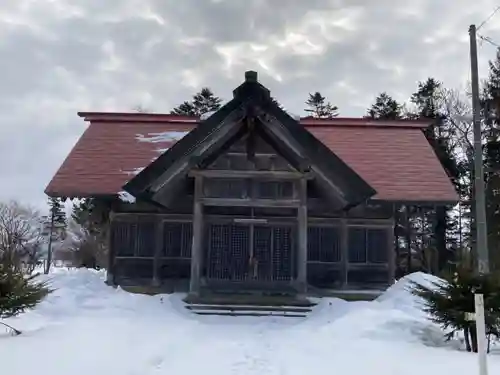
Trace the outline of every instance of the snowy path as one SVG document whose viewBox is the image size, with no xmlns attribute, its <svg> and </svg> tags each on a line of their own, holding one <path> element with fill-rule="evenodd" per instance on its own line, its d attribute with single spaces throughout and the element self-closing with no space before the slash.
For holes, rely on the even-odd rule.
<svg viewBox="0 0 500 375">
<path fill-rule="evenodd" d="M 75 271 L 56 270 L 52 277 L 52 284 L 57 290 L 36 310 L 8 322 L 25 331 L 18 337 L 0 336 L 0 356 L 3 374 L 18 375 L 39 372 L 52 375 L 147 375 L 158 374 L 277 375 L 305 375 L 317 373 L 359 374 L 410 375 L 454 373 L 461 374 L 476 372 L 477 356 L 455 350 L 456 343 L 444 343 L 440 331 L 426 320 L 415 306 L 413 298 L 398 284 L 379 301 L 350 303 L 334 299 L 324 300 L 307 319 L 280 318 L 198 317 L 183 311 L 179 296 L 166 297 L 134 295 L 107 287 L 102 282 L 102 274 L 83 270 Z M 500 352 L 489 356 L 490 373 L 500 373 Z"/>
</svg>

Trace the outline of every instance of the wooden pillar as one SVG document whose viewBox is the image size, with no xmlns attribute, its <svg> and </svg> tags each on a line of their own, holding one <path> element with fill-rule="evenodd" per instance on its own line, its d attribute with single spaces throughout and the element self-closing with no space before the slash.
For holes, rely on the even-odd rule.
<svg viewBox="0 0 500 375">
<path fill-rule="evenodd" d="M 395 234 L 395 228 L 397 224 L 397 221 L 394 221 L 394 225 L 387 228 L 387 240 L 388 262 L 388 285 L 393 285 L 396 275 L 396 271 L 399 254 L 395 249 L 395 240 L 397 243 L 398 238 Z"/>
<path fill-rule="evenodd" d="M 203 235 L 203 207 L 201 200 L 203 193 L 203 181 L 201 176 L 196 176 L 195 181 L 193 215 L 193 232 L 191 256 L 191 270 L 189 291 L 190 295 L 197 296 L 200 291 L 200 284 L 202 263 Z"/>
<path fill-rule="evenodd" d="M 154 254 L 153 267 L 153 286 L 160 286 L 161 282 L 160 277 L 160 259 L 163 246 L 163 222 L 161 218 L 158 218 L 158 222 L 156 223 L 155 244 Z"/>
<path fill-rule="evenodd" d="M 307 198 L 307 179 L 301 179 L 298 184 L 298 189 L 300 204 L 298 208 L 297 219 L 298 224 L 297 269 L 297 289 L 300 295 L 305 295 L 307 292 L 307 254 L 308 242 L 307 235 L 308 231 Z"/>
<path fill-rule="evenodd" d="M 400 230 L 399 226 L 401 225 L 400 210 L 399 206 L 397 204 L 393 204 L 393 208 L 394 228 L 393 232 L 394 242 L 394 253 L 393 257 L 395 262 L 394 271 L 396 276 L 401 274 L 400 263 L 401 259 L 400 258 L 400 245 L 399 238 Z"/>
<path fill-rule="evenodd" d="M 341 265 L 341 276 L 342 288 L 345 288 L 347 286 L 348 270 L 348 253 L 349 241 L 348 234 L 349 236 L 347 221 L 348 220 L 344 217 L 341 218 L 339 230 L 340 238 Z"/>
<path fill-rule="evenodd" d="M 111 211 L 109 215 L 108 231 L 107 236 L 108 254 L 106 276 L 106 284 L 114 286 L 115 284 L 114 276 L 115 256 L 115 250 L 113 242 L 113 229 L 114 231 L 113 222 L 113 212 Z"/>
<path fill-rule="evenodd" d="M 412 206 L 405 205 L 405 228 L 406 230 L 405 235 L 405 239 L 407 246 L 407 251 L 406 258 L 407 256 L 406 274 L 412 273 L 412 260 L 413 256 L 412 251 L 412 225 L 411 221 L 412 215 Z"/>
</svg>

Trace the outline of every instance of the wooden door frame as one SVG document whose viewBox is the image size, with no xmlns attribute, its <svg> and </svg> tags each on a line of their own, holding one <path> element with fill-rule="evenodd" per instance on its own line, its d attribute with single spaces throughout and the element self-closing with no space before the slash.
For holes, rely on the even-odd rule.
<svg viewBox="0 0 500 375">
<path fill-rule="evenodd" d="M 289 220 L 283 221 L 278 219 L 274 219 L 266 222 L 235 222 L 236 219 L 230 216 L 226 217 L 217 216 L 216 218 L 207 216 L 205 224 L 208 229 L 211 225 L 222 225 L 235 224 L 249 227 L 249 234 L 248 239 L 250 256 L 254 251 L 254 238 L 251 234 L 255 230 L 255 226 L 260 226 L 272 228 L 279 227 L 287 227 L 291 229 L 291 260 L 290 279 L 285 281 L 281 280 L 275 280 L 273 271 L 275 265 L 273 261 L 272 253 L 270 257 L 270 280 L 254 280 L 248 279 L 243 281 L 237 280 L 213 279 L 208 277 L 208 269 L 202 284 L 208 286 L 216 284 L 223 287 L 226 283 L 229 290 L 235 286 L 239 286 L 243 289 L 262 289 L 263 291 L 277 289 L 289 289 L 295 285 L 296 281 L 297 255 L 297 242 L 295 237 L 297 225 L 296 220 L 293 221 Z M 205 264 L 208 268 L 211 251 L 210 242 L 205 253 Z M 274 242 L 271 246 L 270 252 L 274 251 Z M 267 219 L 263 217 L 259 218 L 254 218 L 254 220 Z M 207 235 L 208 231 L 203 233 Z"/>
</svg>

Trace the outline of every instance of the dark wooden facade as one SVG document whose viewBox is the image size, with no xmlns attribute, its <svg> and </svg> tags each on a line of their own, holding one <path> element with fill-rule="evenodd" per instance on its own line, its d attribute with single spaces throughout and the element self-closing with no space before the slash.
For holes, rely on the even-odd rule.
<svg viewBox="0 0 500 375">
<path fill-rule="evenodd" d="M 159 286 L 177 282 L 188 284 L 190 293 L 196 295 L 204 291 L 272 291 L 305 294 L 308 287 L 346 289 L 382 289 L 394 280 L 394 223 L 392 202 L 370 202 L 375 191 L 319 141 L 276 105 L 265 88 L 260 85 L 251 72 L 245 83 L 235 90 L 234 99 L 188 134 L 126 185 L 125 189 L 137 198 L 136 203 L 117 205 L 111 217 L 109 281 L 115 284 L 129 285 L 148 284 Z"/>
<path fill-rule="evenodd" d="M 248 80 L 234 92 L 236 98 L 143 171 L 124 188 L 138 198 L 136 203 L 118 205 L 111 216 L 109 282 L 123 285 L 189 283 L 189 291 L 195 295 L 205 291 L 270 291 L 305 294 L 308 287 L 346 289 L 383 289 L 394 280 L 394 225 L 392 203 L 369 204 L 369 198 L 375 192 L 317 140 L 308 138 L 300 128 L 294 129 L 291 117 L 279 118 L 282 114 L 259 83 Z M 213 131 L 204 133 L 210 126 Z"/>
<path fill-rule="evenodd" d="M 213 207 L 203 206 L 203 222 L 197 240 L 193 214 L 147 213 L 115 212 L 112 216 L 111 245 L 111 265 L 108 270 L 110 281 L 119 285 L 165 285 L 191 283 L 191 292 L 206 287 L 210 289 L 305 291 L 304 279 L 310 285 L 318 288 L 351 289 L 383 289 L 394 280 L 394 265 L 393 222 L 391 218 L 317 217 L 308 216 L 306 235 L 306 254 L 300 253 L 299 216 L 272 216 L 252 209 L 248 215 L 238 214 L 206 214 Z M 193 245 L 200 245 L 200 254 L 193 254 Z"/>
</svg>

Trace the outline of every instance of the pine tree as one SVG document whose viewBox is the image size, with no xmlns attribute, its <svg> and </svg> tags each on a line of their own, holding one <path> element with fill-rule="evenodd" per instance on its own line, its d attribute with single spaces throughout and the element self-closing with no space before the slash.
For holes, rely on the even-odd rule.
<svg viewBox="0 0 500 375">
<path fill-rule="evenodd" d="M 375 102 L 368 110 L 367 117 L 374 119 L 395 120 L 402 118 L 402 106 L 394 99 L 385 92 L 382 92 L 376 97 Z"/>
<path fill-rule="evenodd" d="M 221 107 L 222 99 L 214 95 L 210 88 L 205 87 L 200 90 L 200 92 L 196 93 L 191 101 L 185 101 L 170 112 L 173 114 L 191 116 L 196 117 L 200 117 L 208 113 L 216 111 Z"/>
<path fill-rule="evenodd" d="M 458 332 L 463 332 L 467 351 L 477 352 L 477 340 L 474 322 L 468 320 L 465 313 L 475 311 L 474 294 L 481 293 L 484 297 L 486 331 L 488 339 L 492 336 L 500 339 L 500 296 L 498 292 L 500 285 L 499 278 L 492 274 L 478 275 L 467 262 L 462 262 L 454 273 L 445 274 L 442 282 L 432 282 L 430 287 L 413 282 L 410 289 L 413 294 L 422 298 L 424 302 L 423 310 L 430 315 L 430 320 L 439 325 L 446 331 L 445 338 L 450 341 Z"/>
<path fill-rule="evenodd" d="M 94 202 L 92 198 L 86 198 L 77 203 L 76 202 L 73 206 L 71 215 L 73 220 L 88 231 L 92 233 L 95 229 L 91 219 L 94 206 Z"/>
<path fill-rule="evenodd" d="M 47 260 L 45 270 L 45 274 L 49 273 L 52 261 L 53 243 L 54 237 L 59 240 L 62 240 L 65 236 L 67 225 L 66 214 L 64 210 L 64 205 L 60 198 L 49 197 L 50 217 L 50 223 L 48 251 L 47 256 Z"/>
<path fill-rule="evenodd" d="M 304 103 L 309 107 L 304 110 L 310 113 L 312 117 L 319 118 L 324 118 L 328 119 L 338 116 L 338 107 L 333 105 L 329 102 L 326 102 L 326 97 L 322 96 L 320 92 L 316 92 L 313 94 L 309 93 L 309 99 Z"/>
<path fill-rule="evenodd" d="M 32 309 L 48 295 L 51 291 L 45 282 L 37 282 L 34 280 L 37 275 L 25 276 L 19 268 L 10 267 L 2 262 L 0 264 L 0 319 L 10 318 L 18 315 L 28 310 Z M 12 329 L 15 334 L 20 334 L 20 331 L 4 323 L 0 323 Z"/>
<path fill-rule="evenodd" d="M 486 188 L 486 202 L 489 248 L 491 267 L 500 272 L 500 51 L 498 51 L 495 60 L 489 62 L 489 76 L 484 88 L 482 103 L 482 111 L 485 119 L 484 124 L 485 140 L 484 153 L 484 157 Z"/>
<path fill-rule="evenodd" d="M 452 143 L 453 131 L 451 130 L 446 117 L 441 110 L 443 106 L 442 89 L 442 84 L 433 78 L 428 78 L 426 81 L 418 83 L 418 87 L 416 92 L 412 94 L 410 101 L 414 106 L 413 112 L 410 112 L 408 117 L 416 119 L 424 119 L 429 120 L 430 126 L 423 131 L 425 135 L 451 180 L 459 187 L 460 173 L 457 167 L 458 163 L 453 153 Z M 438 269 L 442 270 L 448 262 L 452 260 L 457 247 L 454 243 L 455 235 L 457 224 L 451 213 L 451 207 L 440 206 L 434 211 L 430 211 L 428 215 L 435 216 L 435 221 L 431 230 L 434 243 L 438 256 Z"/>
<path fill-rule="evenodd" d="M 76 267 L 99 268 L 106 266 L 107 254 L 107 234 L 109 230 L 109 221 L 110 205 L 108 201 L 91 198 L 86 198 L 73 206 L 72 216 L 72 220 L 81 228 L 83 236 L 79 242 L 74 246 Z"/>
</svg>

